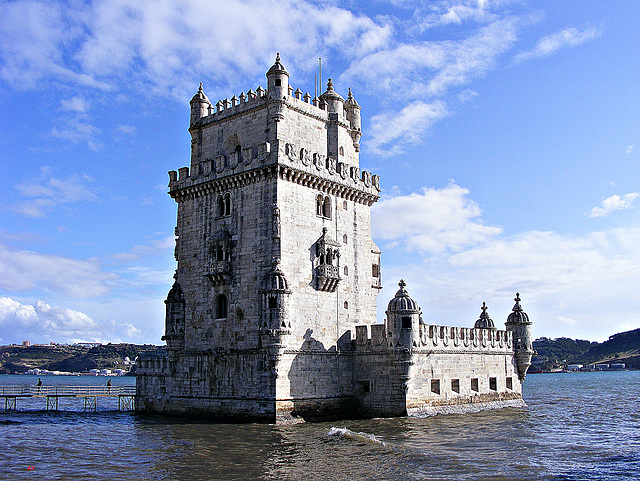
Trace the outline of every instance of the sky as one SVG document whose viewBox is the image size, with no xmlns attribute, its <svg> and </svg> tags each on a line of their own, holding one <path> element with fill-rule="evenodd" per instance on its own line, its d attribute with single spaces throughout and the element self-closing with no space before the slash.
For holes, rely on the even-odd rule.
<svg viewBox="0 0 640 481">
<path fill-rule="evenodd" d="M 362 108 L 361 168 L 381 176 L 381 198 L 372 208 L 373 238 L 381 249 L 383 289 L 378 298 L 378 322 L 402 277 L 429 324 L 473 326 L 485 300 L 496 326 L 503 327 L 517 291 L 532 321 L 534 337 L 569 337 L 602 342 L 614 333 L 640 327 L 640 26 L 640 2 L 476 0 L 390 1 L 197 0 L 111 1 L 7 0 L 0 2 L 0 216 L 0 344 L 18 343 L 126 342 L 160 344 L 164 326 L 164 300 L 173 281 L 176 204 L 167 194 L 168 172 L 190 164 L 189 101 L 201 83 L 212 102 L 267 85 L 265 74 L 279 51 L 293 87 L 314 94 L 314 75 L 321 56 L 323 81 L 332 76 L 336 90 L 345 97 L 349 86 Z"/>
</svg>

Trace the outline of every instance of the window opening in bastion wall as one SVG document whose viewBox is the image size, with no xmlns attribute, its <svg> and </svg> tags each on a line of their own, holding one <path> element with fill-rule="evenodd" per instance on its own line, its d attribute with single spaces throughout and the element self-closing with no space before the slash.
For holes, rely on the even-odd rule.
<svg viewBox="0 0 640 481">
<path fill-rule="evenodd" d="M 459 379 L 452 379 L 451 382 L 451 389 L 453 392 L 460 393 L 460 386 Z"/>
<path fill-rule="evenodd" d="M 478 378 L 472 378 L 471 381 L 471 390 L 475 392 L 478 392 L 479 390 Z"/>
<path fill-rule="evenodd" d="M 497 391 L 497 378 L 493 377 L 490 377 L 489 380 L 489 389 L 493 391 Z"/>
<path fill-rule="evenodd" d="M 435 394 L 440 394 L 440 380 L 436 379 L 432 379 L 431 382 L 431 392 Z"/>
<path fill-rule="evenodd" d="M 512 378 L 513 377 L 507 377 L 506 380 L 506 385 L 507 389 L 511 390 L 513 389 Z"/>
<path fill-rule="evenodd" d="M 403 329 L 410 329 L 412 328 L 412 324 L 411 317 L 409 316 L 403 316 L 401 319 Z"/>
</svg>

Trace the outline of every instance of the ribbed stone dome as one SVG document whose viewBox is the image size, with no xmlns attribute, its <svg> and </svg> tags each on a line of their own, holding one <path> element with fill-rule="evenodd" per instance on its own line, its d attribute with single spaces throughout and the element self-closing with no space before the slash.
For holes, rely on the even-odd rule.
<svg viewBox="0 0 640 481">
<path fill-rule="evenodd" d="M 475 323 L 474 328 L 496 329 L 493 321 L 490 317 L 487 311 L 488 309 L 484 301 L 482 307 L 482 312 L 479 318 Z"/>
<path fill-rule="evenodd" d="M 402 278 L 398 284 L 400 288 L 397 292 L 394 298 L 390 300 L 387 310 L 388 312 L 393 311 L 412 311 L 419 312 L 419 307 L 416 301 L 413 300 L 409 295 L 406 289 L 405 290 L 406 283 Z"/>
<path fill-rule="evenodd" d="M 516 301 L 511 313 L 508 317 L 507 322 L 509 324 L 529 324 L 531 323 L 527 314 L 523 310 L 520 304 L 521 300 L 518 293 L 516 293 L 515 301 Z"/>
<path fill-rule="evenodd" d="M 275 62 L 268 71 L 266 75 L 268 77 L 273 74 L 284 74 L 288 76 L 289 78 L 289 74 L 286 69 L 281 62 L 279 53 L 277 53 L 276 57 Z"/>
<path fill-rule="evenodd" d="M 344 99 L 335 91 L 333 87 L 333 83 L 331 78 L 329 78 L 328 81 L 327 85 L 327 89 L 320 97 L 320 99 L 324 100 L 335 99 L 344 102 Z"/>
<path fill-rule="evenodd" d="M 266 277 L 264 281 L 264 290 L 269 291 L 288 292 L 289 290 L 288 282 L 284 274 L 280 268 L 276 266 Z"/>
<path fill-rule="evenodd" d="M 209 99 L 208 98 L 204 92 L 202 82 L 200 82 L 200 84 L 199 88 L 197 92 L 193 97 L 190 102 L 192 104 L 195 102 L 201 102 L 210 103 Z"/>
</svg>

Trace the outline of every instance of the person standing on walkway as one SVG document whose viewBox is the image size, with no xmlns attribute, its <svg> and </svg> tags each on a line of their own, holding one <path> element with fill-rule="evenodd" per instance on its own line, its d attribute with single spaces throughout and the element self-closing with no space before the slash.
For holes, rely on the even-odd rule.
<svg viewBox="0 0 640 481">
<path fill-rule="evenodd" d="M 40 394 L 42 385 L 43 385 L 41 378 L 38 378 L 38 381 L 36 385 L 37 387 L 37 394 Z"/>
<path fill-rule="evenodd" d="M 111 393 L 111 389 L 112 381 L 110 378 L 107 382 L 107 391 L 109 395 Z"/>
</svg>

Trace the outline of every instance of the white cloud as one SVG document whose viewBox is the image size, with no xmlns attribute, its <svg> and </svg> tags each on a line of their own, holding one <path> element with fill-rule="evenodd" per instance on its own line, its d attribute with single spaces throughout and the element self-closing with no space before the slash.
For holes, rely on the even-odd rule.
<svg viewBox="0 0 640 481">
<path fill-rule="evenodd" d="M 117 131 L 120 132 L 127 134 L 132 134 L 136 132 L 137 128 L 133 126 L 129 125 L 119 124 L 116 128 Z"/>
<path fill-rule="evenodd" d="M 500 227 L 486 226 L 481 221 L 481 211 L 478 205 L 467 197 L 469 191 L 454 184 L 441 189 L 432 189 L 424 188 L 420 194 L 414 193 L 409 195 L 384 198 L 372 207 L 372 221 L 374 238 L 386 241 L 393 241 L 409 250 L 416 250 L 428 253 L 441 253 L 447 251 L 456 251 L 488 241 L 503 232 Z"/>
<path fill-rule="evenodd" d="M 12 207 L 12 209 L 31 217 L 44 217 L 47 211 L 61 205 L 87 201 L 95 201 L 98 197 L 90 186 L 95 180 L 86 175 L 81 175 L 74 174 L 65 179 L 56 178 L 52 174 L 52 170 L 48 168 L 42 168 L 39 177 L 28 179 L 16 185 L 15 188 L 25 200 Z"/>
<path fill-rule="evenodd" d="M 626 149 L 625 154 L 629 154 L 633 151 L 634 145 L 632 144 L 633 145 L 628 145 L 630 146 Z"/>
<path fill-rule="evenodd" d="M 609 197 L 603 200 L 601 207 L 594 207 L 590 212 L 589 217 L 603 217 L 608 215 L 617 210 L 627 210 L 635 207 L 635 201 L 640 195 L 639 193 L 628 193 L 623 196 L 615 195 Z"/>
<path fill-rule="evenodd" d="M 514 60 L 519 63 L 530 59 L 548 56 L 565 47 L 574 47 L 580 45 L 585 42 L 599 37 L 601 34 L 600 30 L 596 28 L 588 28 L 583 31 L 579 31 L 578 29 L 571 27 L 541 38 L 538 41 L 532 50 L 519 53 Z"/>
<path fill-rule="evenodd" d="M 440 101 L 429 103 L 418 101 L 405 107 L 399 112 L 384 113 L 376 115 L 371 118 L 372 135 L 366 144 L 374 154 L 387 156 L 401 154 L 408 145 L 419 143 L 427 130 L 433 123 L 447 116 L 448 112 L 444 103 Z"/>
<path fill-rule="evenodd" d="M 87 100 L 81 97 L 75 96 L 70 99 L 64 100 L 66 99 L 61 99 L 61 104 L 64 110 L 66 110 L 78 113 L 84 113 L 88 110 L 89 106 Z"/>
<path fill-rule="evenodd" d="M 37 289 L 41 289 L 76 298 L 95 298 L 103 295 L 110 291 L 118 280 L 118 276 L 101 270 L 99 262 L 95 259 L 79 260 L 27 251 L 12 249 L 0 244 L 0 288 L 13 292 L 27 292 Z"/>
<path fill-rule="evenodd" d="M 38 333 L 43 332 L 53 334 L 92 330 L 96 328 L 96 322 L 84 313 L 74 310 L 50 305 L 40 299 L 33 304 L 23 304 L 9 297 L 0 297 L 0 327 L 16 329 L 17 331 Z"/>
</svg>

